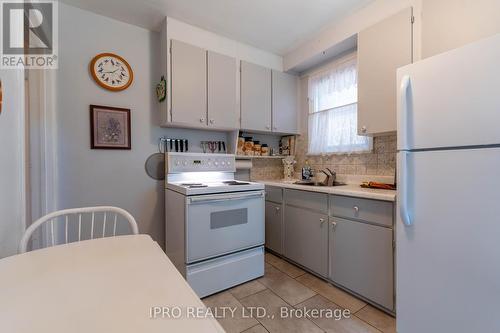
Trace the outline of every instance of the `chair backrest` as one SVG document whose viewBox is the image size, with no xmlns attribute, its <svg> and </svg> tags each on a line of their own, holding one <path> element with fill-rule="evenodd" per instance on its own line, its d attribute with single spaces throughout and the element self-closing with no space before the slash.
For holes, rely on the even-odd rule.
<svg viewBox="0 0 500 333">
<path fill-rule="evenodd" d="M 44 216 L 37 220 L 27 228 L 20 242 L 19 249 L 19 253 L 23 253 L 27 252 L 29 241 L 36 230 L 46 225 L 48 227 L 45 247 L 68 243 L 70 239 L 69 231 L 70 227 L 75 234 L 77 230 L 78 237 L 74 236 L 74 241 L 78 241 L 97 238 L 103 238 L 107 236 L 116 236 L 117 228 L 117 224 L 125 220 L 130 225 L 130 234 L 138 234 L 138 227 L 136 222 L 132 215 L 123 209 L 117 207 L 107 206 L 99 206 L 97 207 L 90 207 L 69 209 L 57 211 Z M 82 225 L 90 222 L 90 231 L 88 237 L 82 234 Z M 102 229 L 97 230 L 98 224 Z M 102 216 L 102 223 L 99 222 Z M 56 241 L 56 235 L 59 236 Z"/>
</svg>

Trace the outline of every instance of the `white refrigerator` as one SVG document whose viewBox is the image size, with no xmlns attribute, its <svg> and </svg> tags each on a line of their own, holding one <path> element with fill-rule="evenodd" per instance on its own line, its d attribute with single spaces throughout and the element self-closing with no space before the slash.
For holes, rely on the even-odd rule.
<svg viewBox="0 0 500 333">
<path fill-rule="evenodd" d="M 397 329 L 398 333 L 463 332 L 500 332 L 500 35 L 491 37 L 399 69 L 397 73 L 398 81 L 398 203 L 396 233 L 396 293 Z"/>
</svg>

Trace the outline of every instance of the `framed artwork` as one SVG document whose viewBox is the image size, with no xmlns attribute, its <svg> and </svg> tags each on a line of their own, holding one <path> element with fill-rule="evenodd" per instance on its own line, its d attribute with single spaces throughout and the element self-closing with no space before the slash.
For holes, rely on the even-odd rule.
<svg viewBox="0 0 500 333">
<path fill-rule="evenodd" d="M 131 132 L 130 109 L 112 107 L 95 105 L 90 105 L 90 117 L 91 139 L 91 149 L 122 149 L 131 150 Z"/>
</svg>

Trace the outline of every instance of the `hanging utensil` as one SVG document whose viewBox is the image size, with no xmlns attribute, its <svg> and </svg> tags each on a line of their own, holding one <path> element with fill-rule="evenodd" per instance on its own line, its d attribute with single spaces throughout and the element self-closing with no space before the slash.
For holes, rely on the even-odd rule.
<svg viewBox="0 0 500 333">
<path fill-rule="evenodd" d="M 215 153 L 216 147 L 216 142 L 212 141 L 208 142 L 209 149 L 211 153 Z"/>
</svg>

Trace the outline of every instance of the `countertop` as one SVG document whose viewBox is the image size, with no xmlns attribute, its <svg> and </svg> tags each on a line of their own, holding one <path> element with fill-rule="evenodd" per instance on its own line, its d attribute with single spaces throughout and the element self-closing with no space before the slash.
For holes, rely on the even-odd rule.
<svg viewBox="0 0 500 333">
<path fill-rule="evenodd" d="M 396 190 L 369 189 L 360 187 L 359 184 L 346 184 L 348 185 L 330 187 L 324 186 L 314 186 L 293 184 L 296 180 L 289 181 L 281 180 L 257 180 L 255 181 L 270 186 L 301 190 L 313 192 L 317 192 L 331 194 L 348 196 L 394 202 L 396 201 Z"/>
<path fill-rule="evenodd" d="M 148 235 L 130 235 L 97 239 L 56 246 L 5 258 L 0 261 L 0 320 L 3 332 L 29 333 L 34 332 L 46 333 L 120 332 L 225 332 L 214 318 L 193 318 L 186 314 L 187 309 L 207 309 L 159 246 Z M 151 318 L 151 307 L 181 308 L 182 316 L 177 319 L 159 316 Z"/>
</svg>

